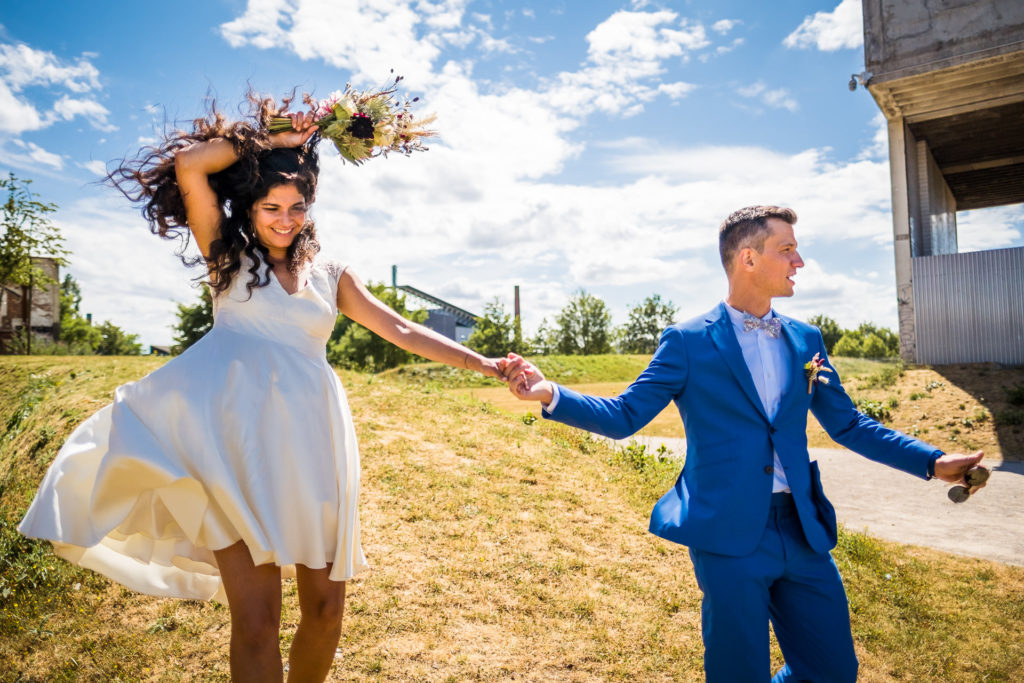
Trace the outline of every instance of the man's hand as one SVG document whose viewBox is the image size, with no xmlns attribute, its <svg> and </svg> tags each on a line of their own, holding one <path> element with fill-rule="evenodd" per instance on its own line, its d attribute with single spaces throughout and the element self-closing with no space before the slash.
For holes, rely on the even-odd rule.
<svg viewBox="0 0 1024 683">
<path fill-rule="evenodd" d="M 510 353 L 507 357 L 507 363 L 504 370 L 512 394 L 521 400 L 537 400 L 548 405 L 553 399 L 553 391 L 551 383 L 547 381 L 537 367 L 516 354 Z"/>
<path fill-rule="evenodd" d="M 978 464 L 983 459 L 983 450 L 970 455 L 962 454 L 944 454 L 937 459 L 934 466 L 935 477 L 947 482 L 957 484 L 965 484 L 964 475 L 970 468 Z"/>
</svg>

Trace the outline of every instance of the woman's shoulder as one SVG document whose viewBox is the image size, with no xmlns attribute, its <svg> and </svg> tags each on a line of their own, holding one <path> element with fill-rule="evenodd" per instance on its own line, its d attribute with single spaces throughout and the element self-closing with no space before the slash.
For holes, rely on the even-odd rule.
<svg viewBox="0 0 1024 683">
<path fill-rule="evenodd" d="M 340 260 L 325 256 L 318 256 L 313 259 L 312 268 L 324 272 L 336 285 L 348 266 Z"/>
</svg>

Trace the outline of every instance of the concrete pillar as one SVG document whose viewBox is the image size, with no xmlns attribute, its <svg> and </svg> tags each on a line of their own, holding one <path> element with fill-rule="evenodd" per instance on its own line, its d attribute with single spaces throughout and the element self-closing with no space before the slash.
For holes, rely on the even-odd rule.
<svg viewBox="0 0 1024 683">
<path fill-rule="evenodd" d="M 915 214 L 919 201 L 912 202 L 910 194 L 912 189 L 917 200 L 917 182 L 911 183 L 908 170 L 908 160 L 916 167 L 916 148 L 912 143 L 913 137 L 901 116 L 888 121 L 889 154 L 890 160 L 894 246 L 900 345 L 900 354 L 904 361 L 916 362 L 916 338 L 913 291 L 912 261 L 912 236 L 914 232 L 911 220 L 913 206 Z"/>
</svg>

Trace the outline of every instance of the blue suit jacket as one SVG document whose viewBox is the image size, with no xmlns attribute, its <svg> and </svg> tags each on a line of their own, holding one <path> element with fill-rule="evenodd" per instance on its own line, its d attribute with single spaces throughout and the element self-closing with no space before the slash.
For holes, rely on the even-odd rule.
<svg viewBox="0 0 1024 683">
<path fill-rule="evenodd" d="M 674 487 L 657 502 L 651 516 L 650 531 L 662 538 L 714 553 L 740 556 L 754 551 L 767 524 L 773 480 L 773 449 L 778 452 L 808 542 L 817 552 L 826 552 L 836 544 L 835 512 L 822 490 L 817 464 L 809 461 L 806 436 L 807 411 L 811 411 L 836 442 L 869 458 L 928 479 L 928 465 L 937 448 L 886 427 L 857 411 L 835 373 L 827 374 L 830 384 L 816 383 L 809 395 L 804 365 L 817 353 L 827 357 L 819 329 L 781 315 L 782 335 L 791 352 L 790 380 L 774 419 L 767 418 L 723 303 L 707 314 L 665 329 L 649 366 L 618 398 L 589 397 L 559 386 L 560 398 L 548 418 L 614 438 L 627 438 L 652 420 L 671 400 L 675 402 L 685 426 L 687 451 L 684 466 Z"/>
</svg>

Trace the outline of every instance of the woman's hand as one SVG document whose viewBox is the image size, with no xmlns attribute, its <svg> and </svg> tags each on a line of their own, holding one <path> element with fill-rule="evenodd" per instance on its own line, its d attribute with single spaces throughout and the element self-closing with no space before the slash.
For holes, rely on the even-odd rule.
<svg viewBox="0 0 1024 683">
<path fill-rule="evenodd" d="M 550 404 L 553 399 L 553 388 L 550 382 L 546 380 L 540 370 L 533 364 L 514 353 L 510 353 L 507 357 L 504 371 L 511 393 L 521 400 L 537 400 L 545 404 Z"/>
<path fill-rule="evenodd" d="M 309 111 L 284 114 L 291 119 L 293 130 L 273 134 L 268 137 L 271 147 L 296 147 L 305 143 L 317 130 L 313 114 Z"/>
<path fill-rule="evenodd" d="M 480 368 L 474 368 L 483 374 L 503 381 L 507 381 L 505 374 L 507 362 L 506 358 L 482 358 Z"/>
</svg>

